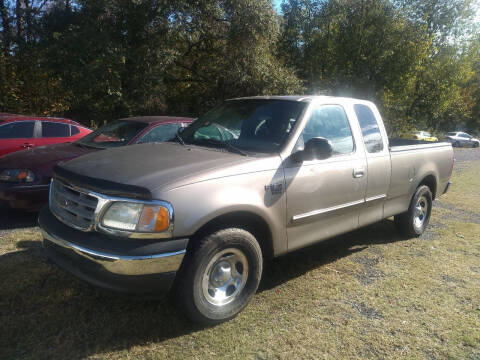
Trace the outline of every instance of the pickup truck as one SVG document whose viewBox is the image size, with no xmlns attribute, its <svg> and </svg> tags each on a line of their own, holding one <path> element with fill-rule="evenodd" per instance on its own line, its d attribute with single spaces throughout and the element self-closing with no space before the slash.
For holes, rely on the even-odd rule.
<svg viewBox="0 0 480 360">
<path fill-rule="evenodd" d="M 263 261 L 393 216 L 398 229 L 407 237 L 421 236 L 428 225 L 434 199 L 447 191 L 454 161 L 452 146 L 448 143 L 421 143 L 411 140 L 389 141 L 380 114 L 373 103 L 356 99 L 318 96 L 265 96 L 229 100 L 206 113 L 167 143 L 141 144 L 92 153 L 55 166 L 50 192 L 49 206 L 42 209 L 39 216 L 47 256 L 61 267 L 89 283 L 115 291 L 147 295 L 173 290 L 176 300 L 190 319 L 206 324 L 215 324 L 231 319 L 247 305 L 256 291 L 262 275 Z"/>
</svg>

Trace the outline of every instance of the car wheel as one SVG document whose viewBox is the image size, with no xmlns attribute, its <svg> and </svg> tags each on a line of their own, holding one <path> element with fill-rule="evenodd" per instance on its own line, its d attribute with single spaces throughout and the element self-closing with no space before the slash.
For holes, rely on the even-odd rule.
<svg viewBox="0 0 480 360">
<path fill-rule="evenodd" d="M 189 318 L 193 321 L 207 325 L 214 325 L 228 320 L 236 316 L 249 302 L 257 290 L 261 278 L 263 264 L 261 248 L 253 235 L 244 229 L 230 228 L 214 232 L 201 239 L 187 256 L 178 275 L 178 281 L 175 286 L 177 295 L 177 300 Z"/>
<path fill-rule="evenodd" d="M 453 147 L 459 147 L 459 143 L 456 141 L 455 140 L 452 144 Z"/>
<path fill-rule="evenodd" d="M 475 148 L 479 147 L 479 142 L 474 142 L 473 145 L 474 149 Z"/>
<path fill-rule="evenodd" d="M 408 237 L 418 237 L 425 231 L 428 225 L 431 213 L 432 205 L 432 195 L 429 187 L 424 185 L 418 187 L 411 201 L 407 212 L 395 216 L 394 219 L 398 230 L 404 235 Z"/>
</svg>

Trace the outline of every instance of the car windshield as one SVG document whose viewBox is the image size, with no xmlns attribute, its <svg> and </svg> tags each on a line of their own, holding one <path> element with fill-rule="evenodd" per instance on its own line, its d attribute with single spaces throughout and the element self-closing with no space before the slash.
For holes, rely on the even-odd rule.
<svg viewBox="0 0 480 360">
<path fill-rule="evenodd" d="M 305 108 L 307 104 L 302 102 L 271 99 L 243 99 L 228 101 L 214 108 L 198 119 L 181 133 L 184 143 L 205 146 L 231 148 L 248 152 L 273 153 L 278 152 Z"/>
<path fill-rule="evenodd" d="M 76 143 L 83 145 L 98 148 L 104 148 L 117 147 L 126 145 L 137 135 L 148 126 L 148 124 L 136 121 L 118 120 L 101 127 L 83 138 Z"/>
</svg>

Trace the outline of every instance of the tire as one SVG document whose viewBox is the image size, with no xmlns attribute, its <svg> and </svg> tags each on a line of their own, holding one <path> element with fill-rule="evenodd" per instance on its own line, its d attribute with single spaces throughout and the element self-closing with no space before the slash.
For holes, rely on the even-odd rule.
<svg viewBox="0 0 480 360">
<path fill-rule="evenodd" d="M 429 187 L 421 184 L 417 189 L 411 201 L 407 212 L 395 216 L 394 219 L 397 228 L 401 234 L 407 237 L 418 237 L 423 234 L 427 227 L 429 222 L 432 208 L 432 194 Z"/>
<path fill-rule="evenodd" d="M 177 303 L 181 306 L 187 317 L 196 322 L 206 325 L 215 325 L 234 318 L 250 301 L 257 289 L 262 275 L 263 261 L 261 249 L 255 237 L 249 232 L 243 229 L 235 228 L 229 228 L 216 231 L 204 237 L 189 251 L 177 276 L 178 281 L 175 285 L 175 290 Z"/>
<path fill-rule="evenodd" d="M 473 147 L 474 148 L 478 148 L 479 147 L 479 143 L 478 142 L 474 142 Z"/>
<path fill-rule="evenodd" d="M 455 142 L 452 143 L 452 146 L 455 147 L 459 147 L 459 143 L 455 141 Z"/>
</svg>

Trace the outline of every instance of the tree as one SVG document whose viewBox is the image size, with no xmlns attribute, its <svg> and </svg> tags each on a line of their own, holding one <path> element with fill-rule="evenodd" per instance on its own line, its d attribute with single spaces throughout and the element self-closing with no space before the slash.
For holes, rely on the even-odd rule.
<svg viewBox="0 0 480 360">
<path fill-rule="evenodd" d="M 375 101 L 384 113 L 391 134 L 402 134 L 415 128 L 446 129 L 455 121 L 468 118 L 471 105 L 465 99 L 464 80 L 472 75 L 462 50 L 470 30 L 471 0 L 412 1 L 366 0 L 291 0 L 283 2 L 283 32 L 279 47 L 286 63 L 296 68 L 300 77 L 306 80 L 309 92 L 359 97 Z"/>
<path fill-rule="evenodd" d="M 0 14 L 2 29 L 2 45 L 3 51 L 5 56 L 9 56 L 11 47 L 11 30 L 9 13 L 4 0 L 0 0 Z"/>
</svg>

